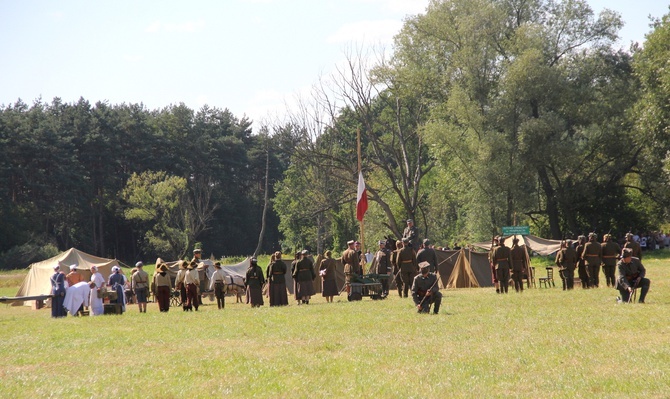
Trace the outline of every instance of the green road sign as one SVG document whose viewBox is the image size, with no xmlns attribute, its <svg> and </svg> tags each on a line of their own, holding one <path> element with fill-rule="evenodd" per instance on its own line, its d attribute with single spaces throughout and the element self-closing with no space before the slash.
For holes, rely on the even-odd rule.
<svg viewBox="0 0 670 399">
<path fill-rule="evenodd" d="M 504 226 L 506 227 L 502 227 L 502 236 L 519 235 L 528 235 L 530 234 L 530 230 L 529 226 Z"/>
</svg>

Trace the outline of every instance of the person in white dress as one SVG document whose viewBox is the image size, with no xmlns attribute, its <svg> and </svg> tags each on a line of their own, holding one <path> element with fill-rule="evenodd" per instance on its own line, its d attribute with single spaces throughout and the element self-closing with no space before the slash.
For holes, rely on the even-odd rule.
<svg viewBox="0 0 670 399">
<path fill-rule="evenodd" d="M 98 271 L 97 266 L 91 266 L 91 278 L 89 286 L 91 287 L 90 296 L 90 306 L 91 310 L 90 315 L 92 316 L 101 315 L 104 313 L 103 298 L 99 296 L 99 290 L 105 283 L 104 277 Z"/>
</svg>

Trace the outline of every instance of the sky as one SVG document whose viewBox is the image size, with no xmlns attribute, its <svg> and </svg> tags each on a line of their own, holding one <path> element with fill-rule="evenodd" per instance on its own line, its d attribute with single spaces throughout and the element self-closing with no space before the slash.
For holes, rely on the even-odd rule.
<svg viewBox="0 0 670 399">
<path fill-rule="evenodd" d="M 111 104 L 142 103 L 151 110 L 182 103 L 196 110 L 205 105 L 229 110 L 238 118 L 245 116 L 258 123 L 279 118 L 298 96 L 305 96 L 320 77 L 329 76 L 352 50 L 376 46 L 391 51 L 393 36 L 400 30 L 405 17 L 423 12 L 430 0 L 197 0 L 193 1 L 157 0 L 134 1 L 34 0 L 0 0 L 0 105 L 9 105 L 20 99 L 29 104 L 39 98 L 48 103 L 57 96 L 65 102 L 75 102 L 81 97 L 92 103 L 105 101 Z M 669 11 L 669 3 L 662 0 L 587 0 L 597 14 L 605 7 L 620 13 L 625 23 L 618 46 L 627 49 L 631 42 L 642 42 L 649 31 L 649 15 L 659 18 Z"/>
</svg>

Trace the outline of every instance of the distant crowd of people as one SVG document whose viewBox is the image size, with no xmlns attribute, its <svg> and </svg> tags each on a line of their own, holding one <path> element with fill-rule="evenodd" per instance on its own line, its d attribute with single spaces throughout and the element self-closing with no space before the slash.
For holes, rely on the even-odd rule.
<svg viewBox="0 0 670 399">
<path fill-rule="evenodd" d="M 65 265 L 57 265 L 51 278 L 52 292 L 52 317 L 64 317 L 68 311 L 80 313 L 86 303 L 92 316 L 104 314 L 103 299 L 108 289 L 114 292 L 112 303 L 117 304 L 121 312 L 125 312 L 127 303 L 137 302 L 140 314 L 146 312 L 148 299 L 152 292 L 161 312 L 169 312 L 172 296 L 179 297 L 183 311 L 198 311 L 204 293 L 213 293 L 219 309 L 224 309 L 227 280 L 219 262 L 214 263 L 215 271 L 210 275 L 198 270 L 202 251 L 196 248 L 192 261 L 179 261 L 176 278 L 172 278 L 165 263 L 157 262 L 155 272 L 152 278 L 144 271 L 142 262 L 137 262 L 129 280 L 118 266 L 114 266 L 107 282 L 93 265 L 90 281 L 85 282 L 76 264 L 69 266 L 70 272 L 66 275 L 61 271 Z M 341 258 L 344 267 L 345 281 L 344 288 L 350 300 L 360 299 L 360 293 L 354 287 L 363 281 L 364 265 L 375 265 L 368 273 L 373 273 L 381 285 L 381 298 L 388 296 L 390 281 L 395 281 L 399 297 L 407 298 L 410 292 L 418 312 L 427 313 L 432 309 L 434 314 L 439 313 L 442 298 L 437 281 L 438 262 L 435 250 L 429 239 L 420 240 L 412 219 L 408 219 L 402 239 L 395 241 L 388 239 L 379 241 L 379 251 L 362 253 L 360 243 L 350 240 Z M 640 288 L 639 302 L 644 303 L 650 284 L 641 261 L 643 249 L 670 248 L 670 236 L 661 232 L 647 235 L 626 234 L 623 249 L 607 234 L 603 236 L 603 242 L 598 244 L 596 235 L 579 236 L 576 242 L 564 240 L 555 260 L 563 285 L 563 290 L 573 290 L 576 270 L 583 289 L 600 287 L 599 273 L 602 267 L 607 286 L 619 289 L 622 301 L 628 302 L 636 289 Z M 296 253 L 290 267 L 295 301 L 299 305 L 308 304 L 315 293 L 313 281 L 319 276 L 322 281 L 322 294 L 330 304 L 340 293 L 336 280 L 336 261 L 329 250 L 319 257 L 315 266 L 308 250 L 303 250 Z M 267 297 L 270 306 L 284 306 L 289 304 L 285 277 L 289 270 L 280 252 L 274 252 L 265 271 L 252 259 L 242 283 L 247 303 L 254 307 L 263 306 Z M 511 249 L 503 244 L 503 237 L 495 237 L 489 255 L 492 278 L 497 293 L 508 294 L 510 281 L 517 292 L 523 292 L 523 280 L 528 278 L 529 268 L 528 254 L 515 237 Z M 64 302 L 68 287 L 80 287 L 83 283 L 89 288 L 87 300 L 68 302 L 69 309 Z"/>
</svg>

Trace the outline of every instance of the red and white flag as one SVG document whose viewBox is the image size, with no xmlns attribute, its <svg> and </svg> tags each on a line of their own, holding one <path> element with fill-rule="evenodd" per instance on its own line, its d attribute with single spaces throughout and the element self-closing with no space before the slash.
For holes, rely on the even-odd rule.
<svg viewBox="0 0 670 399">
<path fill-rule="evenodd" d="M 357 191 L 357 205 L 356 216 L 359 221 L 363 220 L 364 215 L 368 208 L 366 188 L 362 173 L 363 172 L 359 172 L 358 186 Z"/>
</svg>

